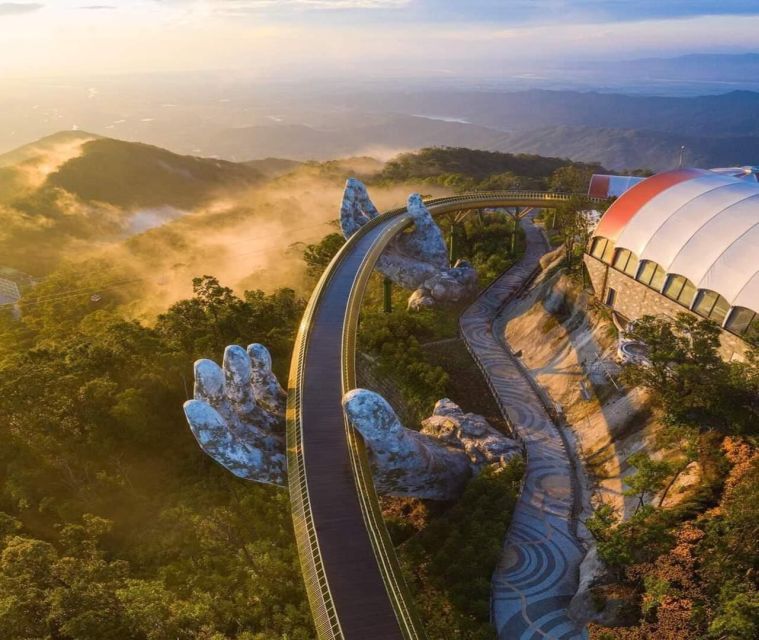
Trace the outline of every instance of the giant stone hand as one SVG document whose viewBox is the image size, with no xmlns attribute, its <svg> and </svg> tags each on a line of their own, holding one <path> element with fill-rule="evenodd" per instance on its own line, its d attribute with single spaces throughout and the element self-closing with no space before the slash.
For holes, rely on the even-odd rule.
<svg viewBox="0 0 759 640">
<path fill-rule="evenodd" d="M 284 427 L 286 394 L 277 381 L 271 369 L 271 358 L 267 349 L 261 344 L 251 344 L 246 350 L 234 344 L 225 349 L 222 368 L 209 359 L 197 360 L 194 366 L 195 376 L 194 399 L 185 403 L 184 411 L 192 432 L 203 450 L 238 477 L 263 483 L 286 484 L 286 465 Z"/>
<path fill-rule="evenodd" d="M 409 308 L 416 310 L 434 305 L 458 302 L 475 295 L 477 287 L 477 273 L 466 261 L 461 260 L 451 269 L 446 246 L 442 233 L 418 194 L 413 194 L 408 197 L 407 212 L 414 222 L 411 232 L 401 234 L 389 243 L 377 262 L 376 269 L 399 286 L 414 292 L 409 300 Z M 353 177 L 346 182 L 341 211 L 341 227 L 346 240 L 362 226 L 379 215 L 364 185 Z"/>
<path fill-rule="evenodd" d="M 500 464 L 510 457 L 521 455 L 519 446 L 489 425 L 482 416 L 463 412 L 458 405 L 447 399 L 440 400 L 436 405 L 433 416 L 424 421 L 420 432 L 405 428 L 392 408 L 381 395 L 365 389 L 354 389 L 343 396 L 344 411 L 351 426 L 361 433 L 367 446 L 376 489 L 380 494 L 442 500 L 450 500 L 458 497 L 470 477 L 489 464 Z"/>
<path fill-rule="evenodd" d="M 340 216 L 341 227 L 344 237 L 347 239 L 351 236 L 362 226 L 380 214 L 369 197 L 366 187 L 362 182 L 354 178 L 349 178 L 346 182 Z"/>
<path fill-rule="evenodd" d="M 424 421 L 420 432 L 405 428 L 390 405 L 380 395 L 362 388 L 347 392 L 343 399 L 343 407 L 349 422 L 363 437 L 367 447 L 376 489 L 380 494 L 440 500 L 453 500 L 460 494 L 469 478 L 487 464 L 498 463 L 519 452 L 517 445 L 490 426 L 482 416 L 464 412 L 447 398 L 439 401 L 432 416 Z M 238 477 L 257 482 L 285 485 L 287 479 L 284 428 L 286 395 L 272 371 L 270 354 L 263 345 L 253 344 L 246 350 L 234 344 L 225 350 L 222 368 L 207 358 L 195 363 L 195 399 L 185 402 L 184 409 L 189 425 L 201 448 L 210 456 Z"/>
</svg>

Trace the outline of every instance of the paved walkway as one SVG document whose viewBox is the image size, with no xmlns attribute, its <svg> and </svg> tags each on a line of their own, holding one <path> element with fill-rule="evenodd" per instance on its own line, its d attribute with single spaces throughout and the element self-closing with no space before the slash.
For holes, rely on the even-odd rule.
<svg viewBox="0 0 759 640">
<path fill-rule="evenodd" d="M 568 618 L 566 608 L 578 586 L 579 565 L 585 553 L 572 530 L 572 516 L 575 494 L 573 473 L 569 457 L 560 433 L 549 417 L 539 396 L 522 368 L 493 330 L 493 322 L 509 299 L 529 281 L 548 247 L 541 232 L 528 217 L 521 223 L 526 235 L 527 247 L 523 258 L 486 290 L 462 316 L 460 322 L 463 337 L 478 360 L 501 407 L 526 443 L 527 459 L 525 486 L 516 507 L 500 561 L 493 578 L 492 613 L 499 640 L 581 639 L 587 637 L 587 633 Z"/>
</svg>

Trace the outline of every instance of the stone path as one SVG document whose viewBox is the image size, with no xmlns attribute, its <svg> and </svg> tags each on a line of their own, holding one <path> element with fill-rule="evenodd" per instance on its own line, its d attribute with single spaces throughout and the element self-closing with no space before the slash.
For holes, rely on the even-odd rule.
<svg viewBox="0 0 759 640">
<path fill-rule="evenodd" d="M 500 562 L 494 573 L 492 591 L 492 617 L 500 640 L 579 639 L 587 638 L 587 633 L 567 617 L 566 607 L 577 590 L 580 564 L 585 554 L 573 531 L 575 495 L 573 468 L 562 436 L 549 417 L 533 384 L 520 364 L 493 330 L 493 323 L 510 298 L 521 290 L 538 268 L 540 258 L 549 250 L 544 237 L 528 216 L 521 224 L 526 235 L 527 247 L 523 258 L 485 291 L 460 319 L 462 335 L 486 376 L 497 400 L 525 443 L 527 454 L 525 485 L 515 510 Z"/>
</svg>

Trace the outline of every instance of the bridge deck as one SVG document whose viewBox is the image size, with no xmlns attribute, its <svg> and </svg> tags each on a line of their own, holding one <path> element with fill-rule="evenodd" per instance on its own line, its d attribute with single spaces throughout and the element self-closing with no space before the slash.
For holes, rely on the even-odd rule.
<svg viewBox="0 0 759 640">
<path fill-rule="evenodd" d="M 353 367 L 355 346 L 350 334 L 365 285 L 381 248 L 410 222 L 403 208 L 384 215 L 358 231 L 329 266 L 310 301 L 300 329 L 293 357 L 288 394 L 288 469 L 294 525 L 309 600 L 320 640 L 420 640 L 426 636 L 408 595 L 371 484 L 371 473 L 359 438 L 347 429 L 341 405 L 342 393 L 350 388 L 352 375 L 345 372 Z M 426 203 L 433 215 L 461 209 L 506 206 L 548 207 L 569 200 L 570 195 L 534 192 L 494 192 L 442 198 Z"/>
<path fill-rule="evenodd" d="M 402 640 L 403 636 L 387 593 L 361 511 L 348 450 L 342 406 L 342 376 L 341 372 L 343 324 L 349 297 L 360 264 L 383 228 L 378 226 L 362 238 L 338 266 L 321 298 L 313 319 L 305 359 L 306 375 L 302 392 L 303 442 L 303 450 L 308 470 L 307 483 L 322 557 L 331 594 L 338 612 L 344 637 L 369 640 Z"/>
</svg>

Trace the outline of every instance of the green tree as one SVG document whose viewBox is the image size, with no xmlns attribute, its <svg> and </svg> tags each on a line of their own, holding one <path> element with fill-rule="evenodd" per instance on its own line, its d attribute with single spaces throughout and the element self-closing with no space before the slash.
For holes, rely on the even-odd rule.
<svg viewBox="0 0 759 640">
<path fill-rule="evenodd" d="M 626 567 L 636 562 L 644 562 L 654 558 L 669 547 L 671 536 L 667 522 L 662 513 L 650 505 L 641 506 L 628 520 L 623 521 L 611 505 L 601 504 L 585 523 L 588 530 L 596 541 L 599 557 L 621 578 Z"/>
<path fill-rule="evenodd" d="M 592 175 L 599 167 L 583 165 L 570 164 L 565 166 L 560 167 L 553 172 L 550 179 L 550 188 L 553 191 L 566 192 L 577 194 L 583 194 L 587 193 Z"/>
<path fill-rule="evenodd" d="M 49 637 L 48 617 L 49 613 L 48 593 L 55 583 L 53 567 L 58 557 L 55 548 L 49 543 L 21 536 L 11 536 L 5 540 L 0 559 L 0 627 L 5 638 L 42 638 Z"/>
<path fill-rule="evenodd" d="M 401 561 L 424 617 L 430 637 L 466 640 L 490 640 L 496 637 L 496 631 L 490 624 L 491 577 L 502 553 L 503 538 L 509 527 L 524 470 L 523 459 L 515 458 L 502 467 L 491 466 L 469 482 L 461 499 L 440 517 L 431 521 L 426 528 L 410 539 L 399 549 Z"/>
<path fill-rule="evenodd" d="M 753 640 L 759 636 L 759 594 L 754 588 L 748 588 L 750 590 L 732 595 L 721 604 L 719 613 L 713 618 L 709 626 L 709 637 L 721 640 Z"/>
<path fill-rule="evenodd" d="M 714 323 L 682 312 L 675 320 L 665 317 L 643 316 L 633 326 L 629 335 L 647 344 L 649 364 L 628 366 L 623 373 L 624 379 L 632 385 L 641 385 L 650 391 L 655 402 L 663 407 L 671 423 L 692 426 L 701 429 L 715 428 L 724 433 L 755 433 L 759 424 L 759 378 L 756 353 L 751 351 L 746 362 L 726 362 L 719 356 L 720 330 Z"/>
<path fill-rule="evenodd" d="M 320 276 L 334 257 L 346 242 L 341 233 L 331 233 L 323 238 L 319 243 L 309 244 L 304 251 L 303 258 L 307 266 L 307 273 L 311 278 L 316 279 Z"/>
<path fill-rule="evenodd" d="M 638 503 L 636 511 L 643 507 L 648 499 L 652 497 L 665 486 L 666 479 L 674 473 L 672 467 L 667 461 L 654 461 L 647 453 L 640 451 L 628 457 L 628 463 L 636 469 L 635 473 L 625 477 L 624 480 L 628 487 L 623 493 L 626 496 L 638 497 Z"/>
<path fill-rule="evenodd" d="M 117 638 L 184 640 L 235 638 L 311 640 L 313 633 L 293 539 L 286 493 L 272 488 L 249 485 L 232 477 L 201 453 L 187 426 L 180 407 L 190 392 L 192 358 L 204 356 L 218 359 L 225 344 L 259 341 L 276 347 L 274 364 L 285 369 L 304 304 L 290 289 L 268 294 L 254 291 L 238 296 L 209 276 L 196 281 L 196 296 L 173 306 L 153 328 L 123 318 L 117 309 L 92 308 L 88 300 L 71 299 L 56 323 L 52 310 L 36 304 L 18 321 L 0 322 L 0 578 L 0 636 L 3 640 Z"/>
<path fill-rule="evenodd" d="M 556 223 L 560 232 L 568 263 L 571 268 L 576 252 L 583 249 L 587 244 L 591 229 L 588 217 L 588 211 L 593 208 L 588 198 L 580 195 L 573 195 L 570 200 L 556 207 Z"/>
</svg>

